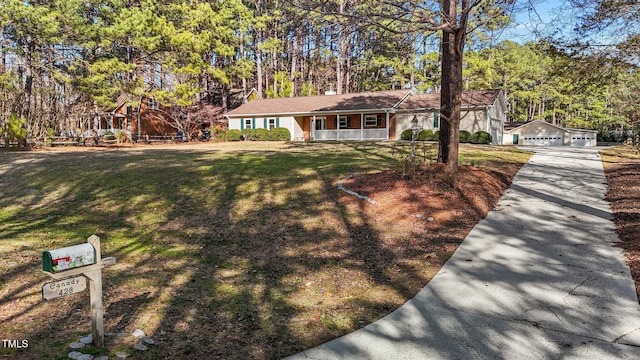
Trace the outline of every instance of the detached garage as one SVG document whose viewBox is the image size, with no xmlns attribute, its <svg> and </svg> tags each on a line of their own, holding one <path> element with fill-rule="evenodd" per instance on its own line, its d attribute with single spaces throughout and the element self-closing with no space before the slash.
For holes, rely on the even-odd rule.
<svg viewBox="0 0 640 360">
<path fill-rule="evenodd" d="M 505 123 L 504 145 L 522 145 L 545 146 L 596 146 L 596 138 L 597 132 L 593 130 L 563 128 L 540 120 L 524 123 Z"/>
</svg>

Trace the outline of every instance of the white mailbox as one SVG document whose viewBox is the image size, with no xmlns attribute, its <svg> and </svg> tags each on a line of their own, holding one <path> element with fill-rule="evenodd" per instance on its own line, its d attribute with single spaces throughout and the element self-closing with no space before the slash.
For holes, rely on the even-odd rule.
<svg viewBox="0 0 640 360">
<path fill-rule="evenodd" d="M 96 263 L 96 253 L 92 244 L 88 243 L 81 244 L 43 252 L 43 270 L 49 272 L 56 272 L 89 265 Z"/>
</svg>

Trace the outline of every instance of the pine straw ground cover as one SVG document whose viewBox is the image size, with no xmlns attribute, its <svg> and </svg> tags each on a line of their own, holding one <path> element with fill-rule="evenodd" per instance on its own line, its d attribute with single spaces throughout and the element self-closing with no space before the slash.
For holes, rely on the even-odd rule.
<svg viewBox="0 0 640 360">
<path fill-rule="evenodd" d="M 119 263 L 104 270 L 105 332 L 128 333 L 139 327 L 157 342 L 148 352 L 133 354 L 132 359 L 274 359 L 286 356 L 355 330 L 385 315 L 415 295 L 439 269 L 476 222 L 490 210 L 530 153 L 504 147 L 462 146 L 460 174 L 454 179 L 442 177 L 435 166 L 425 171 L 418 181 L 407 181 L 390 171 L 394 165 L 392 147 L 407 149 L 407 144 L 371 143 L 293 144 L 285 143 L 232 143 L 195 146 L 48 151 L 0 152 L 0 338 L 29 341 L 27 350 L 0 349 L 0 355 L 15 359 L 64 359 L 69 351 L 67 344 L 90 332 L 88 292 L 44 302 L 39 289 L 49 279 L 41 272 L 41 252 L 47 250 L 78 244 L 94 233 L 103 239 L 102 256 L 114 256 Z M 95 355 L 113 355 L 118 351 L 131 351 L 131 339 L 107 335 L 104 349 L 89 348 Z M 337 190 L 337 181 L 353 174 L 361 174 L 344 182 L 345 187 L 364 193 L 380 203 L 376 206 Z"/>
<path fill-rule="evenodd" d="M 624 251 L 625 259 L 631 270 L 636 286 L 636 291 L 640 299 L 640 155 L 637 150 L 629 146 L 621 146 L 605 150 L 601 152 L 606 175 L 607 189 L 606 199 L 610 202 L 614 215 L 614 222 Z"/>
</svg>

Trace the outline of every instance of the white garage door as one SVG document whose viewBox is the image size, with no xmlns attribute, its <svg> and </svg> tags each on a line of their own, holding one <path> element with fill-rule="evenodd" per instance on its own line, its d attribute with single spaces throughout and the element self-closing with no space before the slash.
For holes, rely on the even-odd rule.
<svg viewBox="0 0 640 360">
<path fill-rule="evenodd" d="M 593 135 L 587 134 L 572 134 L 571 137 L 571 146 L 591 146 L 591 141 L 593 137 Z"/>
<path fill-rule="evenodd" d="M 562 146 L 563 142 L 562 133 L 557 133 L 555 134 L 542 135 L 538 134 L 534 135 L 528 134 L 523 134 L 523 145 L 551 146 Z"/>
</svg>

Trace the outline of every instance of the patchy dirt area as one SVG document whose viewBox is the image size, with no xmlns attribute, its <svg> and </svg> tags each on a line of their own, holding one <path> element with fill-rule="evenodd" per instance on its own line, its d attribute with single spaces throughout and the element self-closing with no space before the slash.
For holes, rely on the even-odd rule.
<svg viewBox="0 0 640 360">
<path fill-rule="evenodd" d="M 640 154 L 636 153 L 631 147 L 618 147 L 601 152 L 607 180 L 607 191 L 606 198 L 611 204 L 614 215 L 614 220 L 621 245 L 624 249 L 625 258 L 631 270 L 636 286 L 636 291 L 640 299 Z"/>
<path fill-rule="evenodd" d="M 375 200 L 378 204 L 373 205 L 349 195 L 343 196 L 342 201 L 352 212 L 361 211 L 366 215 L 368 224 L 374 224 L 384 238 L 385 248 L 392 252 L 394 258 L 403 258 L 405 265 L 416 269 L 425 268 L 425 263 L 434 266 L 429 270 L 434 274 L 464 239 L 478 221 L 485 217 L 495 205 L 510 183 L 515 173 L 505 173 L 469 166 L 460 166 L 455 179 L 444 174 L 440 163 L 421 170 L 415 180 L 403 180 L 396 172 L 388 171 L 357 176 L 343 182 L 344 187 Z M 425 278 L 409 277 L 405 279 L 392 279 L 404 281 L 408 294 L 417 292 L 425 283 Z M 416 254 L 431 254 L 426 263 Z"/>
</svg>

